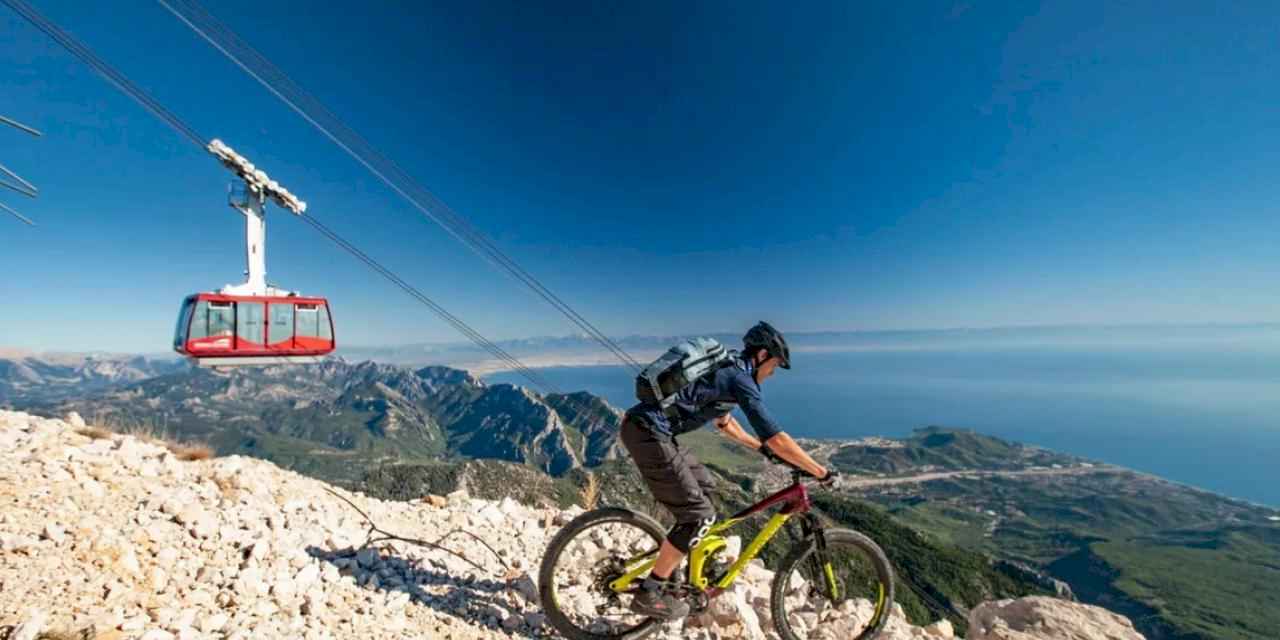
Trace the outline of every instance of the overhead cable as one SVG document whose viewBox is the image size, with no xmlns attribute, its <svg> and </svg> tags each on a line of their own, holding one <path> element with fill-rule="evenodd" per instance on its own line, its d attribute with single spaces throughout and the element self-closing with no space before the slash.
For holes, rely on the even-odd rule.
<svg viewBox="0 0 1280 640">
<path fill-rule="evenodd" d="M 341 237 L 311 215 L 305 215 L 300 218 L 343 249 L 426 306 L 461 333 L 483 349 L 520 373 L 540 388 L 553 393 L 561 393 L 549 382 L 497 345 L 490 341 L 478 332 L 390 270 Z"/>
<path fill-rule="evenodd" d="M 37 197 L 37 193 L 27 189 L 21 185 L 13 184 L 3 180 L 0 180 L 0 186 L 11 190 L 28 197 L 33 198 Z"/>
<path fill-rule="evenodd" d="M 34 185 L 3 165 L 0 165 L 0 171 L 18 182 L 29 191 L 33 193 L 38 193 L 39 189 Z"/>
<path fill-rule="evenodd" d="M 41 132 L 31 127 L 17 121 L 4 116 L 0 116 L 0 123 L 8 125 L 38 137 L 43 135 Z"/>
<path fill-rule="evenodd" d="M 7 212 L 21 221 L 31 226 L 37 226 L 35 222 L 8 206 L 0 202 L 0 208 Z"/>
<path fill-rule="evenodd" d="M 27 197 L 34 198 L 38 196 L 38 188 L 33 184 L 3 165 L 0 165 L 0 172 L 17 181 L 16 184 L 0 178 L 0 186 L 14 191 Z M 38 137 L 42 134 L 37 130 L 10 118 L 0 115 L 0 122 L 31 134 Z M 0 203 L 0 209 L 30 226 L 37 226 L 35 222 L 20 213 L 11 207 Z"/>
<path fill-rule="evenodd" d="M 193 0 L 156 0 L 163 6 L 327 137 L 426 216 L 480 256 L 526 286 L 551 305 L 628 367 L 638 371 L 643 366 L 615 342 L 501 250 L 482 232 L 415 180 L 396 163 L 373 147 L 368 141 L 344 123 L 331 111 L 250 45 Z"/>
</svg>

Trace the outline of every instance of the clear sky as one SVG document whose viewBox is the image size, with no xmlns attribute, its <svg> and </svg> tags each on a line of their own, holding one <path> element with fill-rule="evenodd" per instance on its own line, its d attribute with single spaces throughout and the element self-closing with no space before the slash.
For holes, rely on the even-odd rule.
<svg viewBox="0 0 1280 640">
<path fill-rule="evenodd" d="M 459 2 L 407 10 L 400 2 L 331 3 L 208 1 L 207 7 L 604 330 L 614 335 L 736 330 L 761 317 L 789 330 L 1105 323 L 1273 321 L 1280 310 L 1280 88 L 1280 15 L 1271 3 L 753 3 L 599 3 Z M 0 112 L 43 129 L 43 140 L 0 129 L 0 161 L 42 187 L 38 201 L 0 194 L 41 224 L 34 229 L 0 218 L 0 345 L 42 349 L 164 351 L 181 297 L 239 280 L 243 266 L 241 219 L 225 205 L 226 171 L 5 9 L 0 12 Z M 312 204 L 312 212 L 494 339 L 571 332 L 567 321 L 432 225 L 154 2 L 114 2 L 110 11 L 67 0 L 34 2 L 205 135 L 224 139 Z M 273 283 L 332 298 L 341 341 L 352 345 L 458 340 L 450 327 L 278 209 L 268 224 L 268 271 Z"/>
</svg>

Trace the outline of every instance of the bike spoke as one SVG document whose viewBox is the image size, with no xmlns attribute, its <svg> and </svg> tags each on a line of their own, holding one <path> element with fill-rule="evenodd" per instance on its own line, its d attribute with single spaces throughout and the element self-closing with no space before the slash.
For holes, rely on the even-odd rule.
<svg viewBox="0 0 1280 640">
<path fill-rule="evenodd" d="M 646 617 L 629 611 L 630 595 L 626 593 L 615 593 L 608 585 L 614 581 L 656 549 L 655 542 L 647 532 L 630 524 L 618 522 L 603 522 L 581 532 L 570 541 L 557 560 L 553 575 L 558 606 L 575 626 L 593 634 L 614 635 L 628 632 L 646 621 Z"/>
</svg>

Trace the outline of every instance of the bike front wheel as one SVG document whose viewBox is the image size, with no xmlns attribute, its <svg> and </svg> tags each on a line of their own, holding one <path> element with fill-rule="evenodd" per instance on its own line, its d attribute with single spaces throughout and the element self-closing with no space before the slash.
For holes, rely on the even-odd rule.
<svg viewBox="0 0 1280 640">
<path fill-rule="evenodd" d="M 876 543 L 862 533 L 836 529 L 817 532 L 792 551 L 782 562 L 774 578 L 771 591 L 771 611 L 775 628 L 783 640 L 872 640 L 879 635 L 888 621 L 894 597 L 894 581 L 892 567 L 884 553 Z"/>
</svg>

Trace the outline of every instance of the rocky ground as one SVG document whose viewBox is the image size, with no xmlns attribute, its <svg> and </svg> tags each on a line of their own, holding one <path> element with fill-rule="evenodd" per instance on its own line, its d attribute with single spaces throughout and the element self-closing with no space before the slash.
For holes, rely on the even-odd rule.
<svg viewBox="0 0 1280 640">
<path fill-rule="evenodd" d="M 484 501 L 458 494 L 409 502 L 386 502 L 334 488 L 262 461 L 237 456 L 186 462 L 163 444 L 87 429 L 76 415 L 62 421 L 0 410 L 0 640 L 125 639 L 428 638 L 453 639 L 550 636 L 531 577 L 549 539 L 574 513 L 526 507 L 512 500 Z M 973 638 L 1140 639 L 1126 620 L 1100 609 L 1049 599 L 1027 599 L 986 604 L 973 611 Z M 668 624 L 654 638 L 773 638 L 767 624 L 768 569 L 757 565 L 705 615 L 684 625 Z M 343 497 L 368 515 L 380 528 L 408 537 L 433 541 L 459 531 L 439 544 L 461 554 L 396 542 L 367 544 L 369 524 Z M 947 623 L 913 628 L 895 614 L 883 639 L 896 640 L 953 636 Z"/>
</svg>

